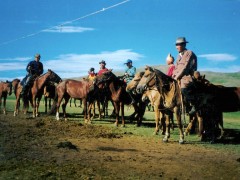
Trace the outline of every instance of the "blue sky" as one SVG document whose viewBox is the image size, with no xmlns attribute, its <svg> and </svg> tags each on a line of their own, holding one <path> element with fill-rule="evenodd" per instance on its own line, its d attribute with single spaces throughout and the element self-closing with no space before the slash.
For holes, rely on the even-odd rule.
<svg viewBox="0 0 240 180">
<path fill-rule="evenodd" d="M 147 65 L 165 65 L 165 60 L 169 52 L 176 58 L 177 54 L 175 43 L 177 37 L 185 36 L 188 41 L 187 48 L 194 51 L 198 58 L 198 70 L 203 71 L 228 72 L 240 72 L 240 51 L 239 47 L 240 43 L 240 0 L 125 0 L 23 0 L 19 1 L 13 0 L 0 1 L 0 79 L 1 80 L 10 80 L 14 78 L 23 78 L 26 74 L 25 68 L 29 61 L 33 59 L 36 53 L 40 53 L 45 72 L 50 68 L 63 78 L 79 77 L 87 74 L 88 68 L 93 67 L 98 71 L 99 67 L 98 62 L 103 59 L 107 62 L 107 68 L 111 68 L 115 71 L 125 69 L 124 62 L 128 59 L 133 59 L 133 66 L 140 67 Z"/>
</svg>

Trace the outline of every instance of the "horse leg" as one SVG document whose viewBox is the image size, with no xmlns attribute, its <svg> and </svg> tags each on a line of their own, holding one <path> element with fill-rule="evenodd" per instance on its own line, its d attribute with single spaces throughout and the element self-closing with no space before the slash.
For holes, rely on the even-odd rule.
<svg viewBox="0 0 240 180">
<path fill-rule="evenodd" d="M 39 110 L 40 98 L 38 98 L 38 100 L 36 104 L 36 117 L 40 116 L 39 115 Z"/>
<path fill-rule="evenodd" d="M 94 102 L 89 102 L 87 109 L 88 113 L 87 114 L 87 123 L 85 120 L 85 123 L 91 124 L 91 120 L 94 116 L 93 115 L 91 119 L 91 111 L 94 105 Z"/>
<path fill-rule="evenodd" d="M 92 108 L 93 110 L 93 116 L 92 117 L 94 118 L 96 114 L 95 111 L 95 102 L 92 102 L 91 110 Z M 90 112 L 91 112 L 91 111 L 90 110 Z"/>
<path fill-rule="evenodd" d="M 99 114 L 99 121 L 101 119 L 101 115 L 100 102 L 101 101 L 97 100 L 97 106 Z"/>
<path fill-rule="evenodd" d="M 124 112 L 124 103 L 122 102 L 120 102 L 121 112 L 122 123 L 122 127 L 125 127 Z"/>
<path fill-rule="evenodd" d="M 67 121 L 66 109 L 67 105 L 68 102 L 70 97 L 68 96 L 64 98 L 65 100 L 63 104 L 62 103 L 62 108 L 63 112 L 64 120 Z"/>
<path fill-rule="evenodd" d="M 159 131 L 159 127 L 160 117 L 160 112 L 157 107 L 156 109 L 155 107 L 155 129 L 153 134 L 156 135 L 158 135 Z"/>
<path fill-rule="evenodd" d="M 3 114 L 7 115 L 6 114 L 6 103 L 7 95 L 2 98 L 4 98 L 3 105 Z"/>
<path fill-rule="evenodd" d="M 183 144 L 184 143 L 184 139 L 183 126 L 181 120 L 181 115 L 180 108 L 175 107 L 174 110 L 176 116 L 177 124 L 177 125 L 179 129 L 179 137 L 180 135 L 179 140 L 179 144 Z"/>
<path fill-rule="evenodd" d="M 36 105 L 37 107 L 36 103 L 37 105 L 36 100 L 36 98 L 33 94 L 32 100 L 32 104 L 33 102 L 32 107 L 33 107 L 32 114 L 33 118 L 37 117 L 36 116 L 36 108 L 37 110 Z"/>
<path fill-rule="evenodd" d="M 57 120 L 61 119 L 59 117 L 59 109 L 61 102 L 63 98 L 63 95 L 59 96 L 58 95 L 58 99 L 56 105 L 56 120 Z"/>
<path fill-rule="evenodd" d="M 15 107 L 13 116 L 17 116 L 19 111 L 20 101 L 19 97 L 16 97 Z"/>
<path fill-rule="evenodd" d="M 221 111 L 218 116 L 217 114 L 218 124 L 218 125 L 221 131 L 220 138 L 220 139 L 223 138 L 224 134 L 223 120 L 223 114 Z"/>
<path fill-rule="evenodd" d="M 83 98 L 83 104 L 84 108 L 83 106 L 84 114 L 84 120 L 86 124 L 88 121 L 87 117 L 88 111 L 87 102 L 87 98 Z"/>
<path fill-rule="evenodd" d="M 168 142 L 168 140 L 170 137 L 170 119 L 169 114 L 165 114 L 165 118 L 166 130 L 165 135 L 163 139 L 163 142 Z"/>
<path fill-rule="evenodd" d="M 45 114 L 47 114 L 47 97 L 45 95 L 44 99 L 45 105 Z"/>
<path fill-rule="evenodd" d="M 114 124 L 115 124 L 116 128 L 118 126 L 119 120 L 119 114 L 120 106 L 119 102 L 112 102 L 114 103 L 114 107 L 116 116 L 116 120 Z"/>
</svg>

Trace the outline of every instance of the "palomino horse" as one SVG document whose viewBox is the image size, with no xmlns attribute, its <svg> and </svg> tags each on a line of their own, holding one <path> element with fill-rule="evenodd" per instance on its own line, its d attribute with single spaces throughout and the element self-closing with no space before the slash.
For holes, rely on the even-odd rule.
<svg viewBox="0 0 240 180">
<path fill-rule="evenodd" d="M 8 82 L 0 82 L 0 107 L 1 109 L 2 99 L 3 97 L 3 113 L 6 114 L 6 101 L 8 93 L 10 96 L 12 93 L 12 83 L 7 81 Z"/>
<path fill-rule="evenodd" d="M 181 117 L 181 96 L 179 87 L 176 81 L 170 77 L 166 75 L 160 71 L 147 66 L 145 70 L 145 72 L 142 78 L 137 87 L 137 92 L 142 93 L 150 89 L 157 89 L 159 92 L 161 96 L 160 102 L 162 102 L 162 105 L 163 109 L 173 111 L 176 117 L 177 123 L 179 130 L 180 137 L 179 142 L 180 144 L 184 143 L 183 124 L 182 126 Z M 170 124 L 169 117 L 170 116 L 166 115 L 166 131 L 165 135 L 163 139 L 164 142 L 167 142 L 170 136 Z"/>
<path fill-rule="evenodd" d="M 67 120 L 66 113 L 66 107 L 68 102 L 70 98 L 82 99 L 84 107 L 84 119 L 86 123 L 91 123 L 91 115 L 90 113 L 91 107 L 97 95 L 97 87 L 95 87 L 94 83 L 89 81 L 83 80 L 82 81 L 72 80 L 69 79 L 61 82 L 57 85 L 56 90 L 56 95 L 55 99 L 56 103 L 56 119 L 59 120 L 59 108 L 63 98 L 65 100 L 63 104 L 62 105 L 63 115 L 65 119 L 66 120 Z M 87 103 L 89 103 L 88 107 Z"/>
<path fill-rule="evenodd" d="M 116 117 L 115 126 L 118 126 L 119 122 L 119 117 L 120 111 L 121 109 L 121 113 L 122 127 L 125 127 L 124 110 L 124 104 L 130 105 L 131 103 L 131 98 L 129 94 L 129 93 L 126 92 L 126 84 L 122 81 L 115 75 L 110 71 L 108 71 L 99 76 L 97 76 L 96 81 L 97 86 L 99 86 L 103 83 L 107 85 L 106 86 L 107 88 L 114 105 Z M 135 104 L 132 105 L 135 106 L 137 105 Z M 133 107 L 135 108 L 137 107 Z"/>
<path fill-rule="evenodd" d="M 50 79 L 54 79 L 56 74 L 53 71 L 49 70 L 48 71 L 48 72 L 36 78 L 33 82 L 33 84 L 26 96 L 22 97 L 23 98 L 24 106 L 24 114 L 26 114 L 28 108 L 29 100 L 31 104 L 33 109 L 33 117 L 37 117 L 39 112 L 38 111 L 40 101 L 43 94 L 43 89 L 46 82 L 52 80 Z M 22 88 L 22 87 L 20 83 L 18 83 L 16 89 L 15 88 L 16 94 L 16 101 L 14 115 L 15 117 L 18 113 L 19 107 Z"/>
</svg>

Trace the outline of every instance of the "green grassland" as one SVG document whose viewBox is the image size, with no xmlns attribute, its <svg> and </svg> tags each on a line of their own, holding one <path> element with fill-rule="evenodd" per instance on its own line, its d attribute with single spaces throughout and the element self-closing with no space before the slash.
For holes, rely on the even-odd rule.
<svg viewBox="0 0 240 180">
<path fill-rule="evenodd" d="M 199 137 L 195 134 L 185 137 L 186 143 L 198 144 L 198 145 L 206 147 L 210 146 L 216 148 L 227 148 L 240 153 L 240 112 L 234 112 L 230 113 L 224 113 L 224 125 L 225 131 L 228 136 L 226 140 L 221 143 L 219 143 L 214 146 L 210 145 L 209 142 L 200 142 Z M 139 136 L 145 136 L 153 138 L 157 141 L 161 140 L 161 135 L 153 136 L 153 132 L 155 125 L 154 116 L 154 112 L 146 111 L 144 116 L 143 125 L 140 127 L 136 127 L 136 121 L 133 121 L 131 124 L 129 119 L 126 119 L 126 128 L 115 128 L 113 124 L 115 122 L 115 118 L 113 117 L 99 120 L 96 118 L 93 119 L 93 125 L 101 125 L 108 126 L 112 131 L 112 132 L 136 135 Z M 215 84 L 220 84 L 226 86 L 240 86 L 240 73 L 220 73 L 204 72 L 200 73 L 205 74 L 207 79 L 211 82 Z M 68 122 L 75 122 L 84 123 L 83 117 L 81 114 L 83 108 L 77 107 L 69 107 L 69 103 L 67 107 L 68 118 Z M 8 114 L 13 114 L 15 102 L 15 95 L 10 95 L 7 100 L 7 110 Z M 42 98 L 40 105 L 40 117 L 48 120 L 55 120 L 55 115 L 48 116 L 44 112 L 44 102 Z M 170 142 L 178 142 L 178 131 L 177 126 L 171 134 Z M 127 117 L 133 113 L 133 107 L 125 106 L 125 116 Z M 165 72 L 167 66 L 156 66 L 155 68 L 159 69 Z M 113 108 L 109 102 L 109 114 L 111 114 Z M 31 116 L 31 112 L 25 117 L 27 118 Z M 117 76 L 121 74 L 121 72 L 116 72 Z M 186 116 L 186 123 L 188 123 L 188 116 Z M 0 112 L 0 116 L 3 116 L 2 112 Z M 33 111 L 30 107 L 29 112 Z M 140 71 L 144 69 L 144 68 L 137 70 Z M 19 117 L 12 117 L 17 119 Z M 80 79 L 79 77 L 74 79 Z M 60 114 L 62 111 L 60 108 Z"/>
</svg>

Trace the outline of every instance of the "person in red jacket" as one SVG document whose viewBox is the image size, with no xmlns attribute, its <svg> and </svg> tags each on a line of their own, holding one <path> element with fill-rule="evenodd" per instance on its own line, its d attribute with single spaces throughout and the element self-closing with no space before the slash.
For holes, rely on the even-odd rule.
<svg viewBox="0 0 240 180">
<path fill-rule="evenodd" d="M 174 69 L 175 69 L 174 60 L 174 56 L 173 58 L 171 54 L 168 54 L 166 61 L 168 66 L 167 75 L 171 77 L 172 77 Z"/>
<path fill-rule="evenodd" d="M 104 73 L 105 72 L 109 71 L 106 67 L 106 62 L 103 60 L 99 62 L 100 68 L 99 73 L 98 71 L 97 75 L 100 75 Z"/>
</svg>

